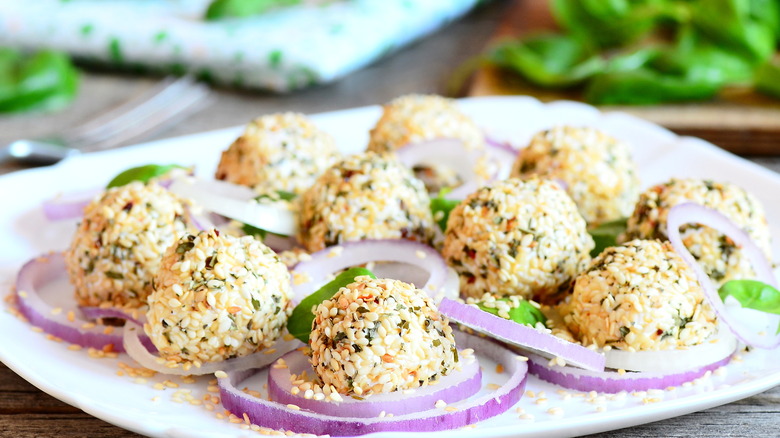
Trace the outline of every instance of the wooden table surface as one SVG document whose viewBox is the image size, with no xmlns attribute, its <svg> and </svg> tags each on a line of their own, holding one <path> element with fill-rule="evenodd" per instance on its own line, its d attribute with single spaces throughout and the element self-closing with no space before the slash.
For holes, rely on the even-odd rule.
<svg viewBox="0 0 780 438">
<path fill-rule="evenodd" d="M 311 113 L 381 103 L 405 93 L 444 93 L 446 82 L 454 67 L 479 52 L 483 48 L 506 9 L 507 2 L 493 1 L 479 8 L 466 17 L 422 41 L 335 83 L 289 95 L 280 95 L 225 89 L 216 90 L 217 100 L 213 105 L 176 126 L 156 134 L 155 138 L 169 137 L 242 124 L 261 114 L 289 110 Z M 60 438 L 91 437 L 133 437 L 138 435 L 113 426 L 59 401 L 40 391 L 4 366 L 0 364 L 0 437 L 35 437 L 56 436 Z M 780 437 L 780 386 L 764 393 L 727 405 L 663 421 L 601 434 L 606 437 L 724 437 L 729 436 Z M 52 115 L 26 115 L 0 118 L 0 144 L 16 138 L 39 136 L 80 122 L 140 92 L 156 80 L 109 72 L 93 71 L 84 74 L 82 89 L 76 103 L 67 111 Z M 750 159 L 776 171 L 780 171 L 780 156 Z M 16 170 L 23 166 L 5 164 L 0 166 L 0 174 Z M 1 342 L 14 342 L 7 335 Z"/>
</svg>

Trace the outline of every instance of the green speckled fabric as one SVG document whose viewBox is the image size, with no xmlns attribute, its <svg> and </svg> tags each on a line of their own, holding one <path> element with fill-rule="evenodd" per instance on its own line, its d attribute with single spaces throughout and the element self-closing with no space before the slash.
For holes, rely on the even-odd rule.
<svg viewBox="0 0 780 438">
<path fill-rule="evenodd" d="M 284 92 L 337 79 L 431 32 L 468 11 L 479 0 L 345 0 L 322 3 L 305 2 L 301 5 L 277 9 L 255 17 L 217 21 L 203 21 L 202 16 L 210 0 L 0 0 L 0 45 L 33 49 L 46 47 L 68 52 L 80 60 L 110 65 L 131 71 L 163 71 L 194 74 L 217 83 Z"/>
</svg>

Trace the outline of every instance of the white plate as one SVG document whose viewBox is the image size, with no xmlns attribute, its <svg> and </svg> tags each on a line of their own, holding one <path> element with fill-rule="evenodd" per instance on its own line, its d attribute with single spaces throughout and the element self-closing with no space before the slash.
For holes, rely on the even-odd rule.
<svg viewBox="0 0 780 438">
<path fill-rule="evenodd" d="M 158 437 L 238 436 L 245 432 L 201 406 L 174 402 L 174 392 L 186 388 L 198 400 L 207 394 L 208 378 L 200 378 L 195 384 L 183 384 L 179 378 L 171 378 L 181 386 L 157 391 L 152 384 L 165 380 L 159 376 L 142 383 L 116 373 L 119 361 L 132 364 L 130 358 L 92 359 L 83 351 L 68 351 L 67 346 L 50 341 L 5 311 L 0 314 L 0 359 L 18 374 L 44 391 L 95 416 L 129 430 Z M 755 193 L 764 203 L 773 234 L 780 239 L 780 203 L 776 202 L 780 186 L 780 176 L 736 157 L 698 139 L 680 137 L 647 122 L 622 114 L 602 114 L 587 105 L 568 102 L 544 104 L 526 97 L 466 99 L 460 106 L 493 136 L 523 145 L 535 131 L 562 123 L 596 126 L 631 143 L 644 187 L 677 176 L 707 177 L 736 183 Z M 569 436 L 621 428 L 681 415 L 738 400 L 780 384 L 780 350 L 746 352 L 741 362 L 734 362 L 702 382 L 673 390 L 629 395 L 620 400 L 598 398 L 587 402 L 589 396 L 558 393 L 558 388 L 531 378 L 527 390 L 544 393 L 547 403 L 537 403 L 538 398 L 525 397 L 504 415 L 478 424 L 476 428 L 444 432 L 439 435 L 450 437 L 497 436 Z M 221 152 L 242 129 L 234 128 L 145 144 L 136 147 L 82 156 L 51 167 L 15 173 L 0 178 L 0 249 L 0 287 L 5 291 L 12 283 L 16 271 L 24 261 L 44 252 L 66 248 L 76 221 L 47 223 L 39 205 L 59 191 L 70 192 L 102 185 L 115 174 L 131 166 L 151 163 L 195 164 L 199 175 L 212 176 Z M 345 153 L 363 150 L 368 138 L 367 132 L 379 115 L 379 108 L 369 107 L 317 115 L 313 119 L 321 127 L 334 135 Z M 486 383 L 502 381 L 491 369 L 486 369 Z M 563 414 L 552 415 L 547 412 L 552 407 L 562 408 Z M 518 407 L 535 419 L 522 419 Z M 775 239 L 774 254 L 778 260 L 780 246 Z M 384 433 L 380 436 L 394 436 L 398 433 Z"/>
</svg>

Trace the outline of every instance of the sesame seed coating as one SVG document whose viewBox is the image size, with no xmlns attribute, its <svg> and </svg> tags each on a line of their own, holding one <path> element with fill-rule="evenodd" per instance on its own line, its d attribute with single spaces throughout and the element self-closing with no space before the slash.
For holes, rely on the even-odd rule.
<svg viewBox="0 0 780 438">
<path fill-rule="evenodd" d="M 279 190 L 300 194 L 310 186 L 318 175 L 332 164 L 340 156 L 332 137 L 318 128 L 302 114 L 290 113 L 279 113 L 258 118 L 248 124 L 243 134 L 226 150 L 222 154 L 216 173 L 218 179 L 252 187 L 260 193 L 268 193 Z"/>
<path fill-rule="evenodd" d="M 532 178 L 527 180 L 511 179 L 480 188 L 453 209 L 448 220 L 442 254 L 449 265 L 459 273 L 462 296 L 480 298 L 485 292 L 500 296 L 517 295 L 543 302 L 556 302 L 569 290 L 573 279 L 590 261 L 589 251 L 594 247 L 594 242 L 586 230 L 586 223 L 578 212 L 574 203 L 558 184 L 548 180 Z"/>
<path fill-rule="evenodd" d="M 441 316 L 430 298 L 421 290 L 401 281 L 389 279 L 373 279 L 368 276 L 360 276 L 352 283 L 342 288 L 329 300 L 324 301 L 316 307 L 314 324 L 310 339 L 312 353 L 310 361 L 325 386 L 332 385 L 339 393 L 363 395 L 409 389 L 429 384 L 459 367 L 455 342 L 447 319 Z"/>
<path fill-rule="evenodd" d="M 454 138 L 462 140 L 468 149 L 484 148 L 484 137 L 480 128 L 468 117 L 458 109 L 453 100 L 434 95 L 419 95 L 413 94 L 399 97 L 384 105 L 382 116 L 370 133 L 368 150 L 376 152 L 389 152 L 408 144 L 438 138 Z"/>
<path fill-rule="evenodd" d="M 586 345 L 593 344 L 632 351 L 671 349 L 699 344 L 716 332 L 716 315 L 707 302 L 693 271 L 673 249 L 670 243 L 656 240 L 634 240 L 622 245 L 608 248 L 592 261 L 588 269 L 577 277 L 571 297 L 561 306 L 565 322 L 576 338 Z"/>
<path fill-rule="evenodd" d="M 249 235 L 239 238 L 212 230 L 183 236 L 166 251 L 155 282 L 155 289 L 148 299 L 149 308 L 145 330 L 163 358 L 176 362 L 191 362 L 197 366 L 202 362 L 218 361 L 249 354 L 270 346 L 283 330 L 291 309 L 291 290 L 289 273 L 273 251 Z"/>
<path fill-rule="evenodd" d="M 83 217 L 65 254 L 65 259 L 70 281 L 75 287 L 75 298 L 80 306 L 97 306 L 104 304 L 137 308 L 143 305 L 152 289 L 152 281 L 158 270 L 161 258 L 166 249 L 182 234 L 192 227 L 186 219 L 185 208 L 180 199 L 154 182 L 147 184 L 135 182 L 122 186 L 109 189 L 95 199 L 85 208 Z"/>
<path fill-rule="evenodd" d="M 526 178 L 532 175 L 537 175 L 563 182 L 567 192 L 576 203 L 581 214 L 589 224 L 597 224 L 628 217 L 631 213 L 639 195 L 639 183 L 637 167 L 630 155 L 628 145 L 596 129 L 587 127 L 557 126 L 551 129 L 537 133 L 532 139 L 527 147 L 520 151 L 512 169 L 512 177 Z"/>
<path fill-rule="evenodd" d="M 619 240 L 626 241 L 637 238 L 646 239 L 667 239 L 666 228 L 666 221 L 669 210 L 676 205 L 687 202 L 694 202 L 719 211 L 744 230 L 750 236 L 769 258 L 771 258 L 769 229 L 762 204 L 751 194 L 734 184 L 694 179 L 673 179 L 665 183 L 654 186 L 642 193 L 633 213 L 628 221 L 626 232 Z M 719 284 L 735 279 L 754 278 L 755 274 L 746 256 L 730 239 L 711 228 L 695 224 L 690 224 L 681 228 L 682 240 L 686 247 L 697 260 L 708 275 Z"/>
<path fill-rule="evenodd" d="M 311 253 L 343 242 L 367 239 L 408 239 L 428 243 L 434 235 L 434 225 L 429 205 L 430 199 L 421 181 L 414 177 L 410 170 L 388 154 L 384 155 L 369 152 L 345 158 L 324 172 L 300 198 L 299 239 Z"/>
</svg>

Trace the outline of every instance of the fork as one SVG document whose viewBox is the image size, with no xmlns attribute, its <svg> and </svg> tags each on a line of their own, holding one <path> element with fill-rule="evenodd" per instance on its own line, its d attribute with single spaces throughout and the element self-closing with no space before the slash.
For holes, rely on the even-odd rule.
<svg viewBox="0 0 780 438">
<path fill-rule="evenodd" d="M 10 159 L 23 162 L 38 164 L 53 164 L 65 158 L 82 153 L 108 149 L 140 136 L 160 126 L 180 120 L 206 105 L 210 99 L 209 87 L 188 76 L 179 78 L 168 77 L 146 92 L 83 124 L 51 136 L 32 139 L 19 139 L 0 149 L 0 162 Z"/>
</svg>

